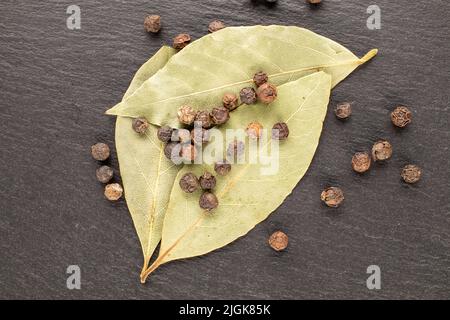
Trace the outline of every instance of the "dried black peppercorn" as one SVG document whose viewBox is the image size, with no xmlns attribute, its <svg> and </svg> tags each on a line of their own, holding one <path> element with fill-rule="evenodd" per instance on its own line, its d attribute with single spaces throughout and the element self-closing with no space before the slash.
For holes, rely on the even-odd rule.
<svg viewBox="0 0 450 320">
<path fill-rule="evenodd" d="M 146 17 L 144 21 L 144 27 L 147 32 L 152 33 L 158 33 L 161 27 L 161 19 L 159 15 L 150 15 Z"/>
<path fill-rule="evenodd" d="M 258 88 L 260 86 L 268 81 L 268 77 L 267 74 L 261 71 L 255 74 L 253 78 L 253 81 Z"/>
<path fill-rule="evenodd" d="M 123 189 L 121 185 L 117 183 L 113 183 L 105 186 L 105 189 L 104 194 L 107 199 L 111 201 L 116 201 L 120 199 L 122 197 L 123 193 Z"/>
<path fill-rule="evenodd" d="M 195 128 L 191 130 L 191 141 L 193 141 L 193 143 L 197 145 L 201 145 L 204 143 L 208 142 L 210 138 L 210 134 L 209 130 L 202 128 Z"/>
<path fill-rule="evenodd" d="M 219 20 L 215 20 L 211 22 L 208 27 L 208 31 L 211 33 L 218 31 L 224 28 L 225 28 L 225 24 L 221 21 Z"/>
<path fill-rule="evenodd" d="M 191 135 L 189 130 L 185 129 L 174 129 L 172 132 L 172 134 L 171 141 L 183 143 L 183 144 L 192 142 L 191 141 Z"/>
<path fill-rule="evenodd" d="M 336 187 L 330 187 L 321 192 L 321 199 L 327 206 L 336 208 L 337 207 L 342 203 L 344 199 L 344 195 L 342 190 L 340 188 Z"/>
<path fill-rule="evenodd" d="M 132 120 L 132 127 L 135 132 L 140 134 L 144 134 L 147 129 L 149 126 L 149 125 L 148 121 L 144 118 L 140 117 L 141 118 L 136 118 Z"/>
<path fill-rule="evenodd" d="M 227 150 L 227 157 L 230 161 L 233 160 L 233 162 L 235 158 L 239 158 L 244 154 L 245 150 L 245 146 L 244 142 L 236 140 L 235 140 L 229 144 Z"/>
<path fill-rule="evenodd" d="M 190 144 L 183 144 L 181 148 L 181 156 L 185 163 L 191 163 L 196 160 L 197 154 L 197 150 L 195 146 Z"/>
<path fill-rule="evenodd" d="M 289 129 L 286 123 L 282 122 L 274 124 L 274 125 L 272 129 L 272 138 L 278 140 L 284 140 L 288 138 L 289 134 Z"/>
<path fill-rule="evenodd" d="M 205 171 L 201 177 L 200 175 L 199 181 L 200 185 L 203 190 L 209 190 L 214 189 L 214 188 L 216 185 L 216 178 L 210 172 L 206 171 Z"/>
<path fill-rule="evenodd" d="M 371 162 L 371 158 L 368 152 L 358 152 L 353 155 L 351 163 L 352 165 L 353 170 L 359 173 L 361 173 L 365 172 L 370 169 Z"/>
<path fill-rule="evenodd" d="M 191 41 L 191 37 L 187 34 L 178 34 L 173 40 L 173 47 L 178 50 L 180 50 L 187 46 L 190 42 Z"/>
<path fill-rule="evenodd" d="M 238 103 L 238 98 L 235 94 L 231 93 L 226 93 L 223 97 L 223 106 L 226 108 L 230 111 L 231 111 L 237 108 L 239 104 Z"/>
<path fill-rule="evenodd" d="M 256 122 L 253 122 L 249 123 L 246 129 L 246 132 L 250 139 L 259 139 L 262 135 L 263 126 L 258 122 L 254 121 Z"/>
<path fill-rule="evenodd" d="M 197 112 L 190 106 L 186 105 L 182 106 L 181 106 L 177 113 L 178 119 L 181 123 L 188 125 L 192 125 L 195 119 L 196 115 Z"/>
<path fill-rule="evenodd" d="M 394 125 L 398 127 L 402 128 L 409 124 L 412 120 L 412 114 L 408 108 L 404 106 L 397 106 L 396 109 L 391 112 L 391 120 Z"/>
<path fill-rule="evenodd" d="M 242 103 L 247 104 L 247 105 L 256 103 L 257 99 L 256 91 L 251 87 L 244 87 L 240 92 L 240 99 Z"/>
<path fill-rule="evenodd" d="M 380 140 L 375 143 L 372 148 L 372 157 L 374 161 L 383 161 L 389 159 L 392 155 L 392 146 L 388 141 L 384 140 Z"/>
<path fill-rule="evenodd" d="M 199 111 L 196 116 L 195 119 L 196 122 L 201 122 L 201 126 L 206 129 L 208 129 L 212 126 L 213 122 L 211 118 L 210 113 L 207 111 Z"/>
<path fill-rule="evenodd" d="M 214 169 L 216 173 L 222 176 L 224 176 L 228 174 L 231 170 L 231 164 L 225 160 L 223 160 L 216 163 L 215 164 Z"/>
<path fill-rule="evenodd" d="M 199 200 L 199 206 L 203 209 L 207 211 L 210 211 L 218 207 L 218 200 L 216 196 L 213 193 L 205 191 L 201 196 Z"/>
<path fill-rule="evenodd" d="M 107 165 L 99 167 L 96 171 L 96 176 L 98 181 L 102 183 L 107 183 L 113 178 L 114 172 L 112 168 L 108 166 L 105 166 Z"/>
<path fill-rule="evenodd" d="M 91 147 L 91 154 L 94 159 L 99 161 L 103 161 L 109 158 L 110 154 L 110 149 L 108 145 L 104 143 L 98 143 L 92 146 Z"/>
<path fill-rule="evenodd" d="M 199 187 L 200 185 L 198 180 L 196 176 L 192 173 L 185 173 L 181 178 L 179 182 L 180 187 L 184 192 L 188 193 L 192 193 L 196 191 Z"/>
<path fill-rule="evenodd" d="M 168 142 L 164 147 L 164 154 L 166 158 L 177 164 L 180 163 L 181 159 L 181 149 L 182 145 L 180 143 L 176 142 Z"/>
<path fill-rule="evenodd" d="M 284 232 L 280 231 L 275 231 L 270 237 L 268 241 L 269 245 L 276 251 L 281 251 L 287 248 L 288 244 L 288 237 Z"/>
<path fill-rule="evenodd" d="M 338 103 L 335 109 L 335 114 L 337 118 L 342 119 L 346 119 L 351 116 L 352 111 L 351 104 L 348 102 Z"/>
<path fill-rule="evenodd" d="M 258 87 L 257 92 L 257 96 L 259 100 L 260 101 L 265 104 L 267 104 L 271 103 L 276 99 L 277 95 L 277 91 L 276 87 L 272 84 L 268 83 L 265 83 Z"/>
<path fill-rule="evenodd" d="M 405 166 L 404 166 L 401 173 L 401 176 L 404 181 L 405 182 L 411 184 L 418 182 L 421 178 L 422 172 L 421 168 L 416 165 L 412 165 L 410 164 Z"/>
<path fill-rule="evenodd" d="M 171 127 L 167 126 L 163 126 L 163 127 L 158 128 L 157 135 L 158 139 L 163 142 L 168 142 L 171 140 L 172 136 L 173 130 Z"/>
<path fill-rule="evenodd" d="M 230 117 L 229 112 L 227 108 L 220 106 L 222 107 L 217 107 L 213 108 L 210 114 L 211 116 L 211 118 L 214 124 L 219 125 L 226 123 L 228 121 Z"/>
</svg>

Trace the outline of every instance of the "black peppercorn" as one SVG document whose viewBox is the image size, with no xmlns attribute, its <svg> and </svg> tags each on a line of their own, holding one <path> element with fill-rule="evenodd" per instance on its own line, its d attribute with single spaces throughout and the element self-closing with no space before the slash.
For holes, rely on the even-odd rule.
<svg viewBox="0 0 450 320">
<path fill-rule="evenodd" d="M 253 122 L 249 123 L 246 129 L 246 132 L 250 139 L 259 139 L 262 135 L 263 126 L 258 122 L 254 121 L 256 122 Z"/>
<path fill-rule="evenodd" d="M 389 159 L 392 155 L 392 146 L 388 141 L 384 140 L 380 140 L 375 143 L 372 148 L 372 157 L 374 161 L 383 161 Z"/>
<path fill-rule="evenodd" d="M 228 174 L 231 170 L 231 164 L 225 160 L 223 160 L 216 163 L 215 164 L 214 169 L 216 173 L 222 176 L 224 176 Z"/>
<path fill-rule="evenodd" d="M 219 20 L 215 20 L 211 22 L 208 27 L 208 31 L 211 33 L 218 31 L 224 28 L 225 28 L 225 24 L 221 21 Z"/>
<path fill-rule="evenodd" d="M 99 161 L 103 161 L 109 158 L 110 154 L 110 149 L 108 145 L 104 143 L 97 143 L 91 147 L 91 154 L 94 159 Z"/>
<path fill-rule="evenodd" d="M 278 140 L 284 140 L 288 138 L 289 134 L 289 129 L 286 123 L 282 122 L 275 124 L 272 129 L 272 138 Z"/>
<path fill-rule="evenodd" d="M 201 145 L 204 143 L 208 142 L 210 138 L 210 134 L 209 130 L 202 128 L 195 128 L 191 130 L 191 141 L 193 141 L 193 143 L 197 145 Z"/>
<path fill-rule="evenodd" d="M 240 99 L 242 103 L 247 104 L 247 105 L 256 103 L 257 99 L 256 91 L 251 87 L 244 87 L 240 92 Z"/>
<path fill-rule="evenodd" d="M 123 189 L 121 185 L 117 183 L 113 183 L 105 186 L 104 194 L 107 199 L 111 201 L 116 201 L 120 199 L 122 197 L 123 193 Z"/>
<path fill-rule="evenodd" d="M 136 118 L 132 120 L 132 127 L 135 132 L 140 134 L 144 134 L 147 129 L 149 126 L 149 125 L 148 121 L 144 118 L 140 117 L 141 118 Z"/>
<path fill-rule="evenodd" d="M 192 125 L 195 119 L 196 113 L 196 112 L 191 106 L 185 105 L 183 106 L 181 106 L 177 113 L 178 118 L 181 123 L 188 125 Z"/>
<path fill-rule="evenodd" d="M 209 112 L 207 111 L 200 111 L 196 114 L 195 121 L 197 122 L 201 122 L 201 126 L 206 129 L 209 129 L 212 125 L 213 123 Z"/>
<path fill-rule="evenodd" d="M 422 172 L 421 168 L 416 165 L 412 165 L 410 164 L 405 166 L 404 166 L 401 173 L 401 176 L 404 181 L 405 182 L 411 184 L 418 182 L 421 178 Z"/>
<path fill-rule="evenodd" d="M 258 88 L 260 86 L 268 81 L 268 77 L 267 74 L 261 71 L 255 74 L 253 78 L 253 81 Z"/>
<path fill-rule="evenodd" d="M 265 83 L 258 87 L 257 92 L 258 100 L 265 104 L 267 104 L 271 103 L 275 100 L 277 96 L 277 91 L 276 87 L 272 84 L 269 83 Z"/>
<path fill-rule="evenodd" d="M 177 142 L 172 142 L 172 141 L 165 144 L 164 149 L 164 154 L 166 158 L 177 164 L 180 163 L 181 159 L 181 144 Z"/>
<path fill-rule="evenodd" d="M 173 47 L 178 50 L 180 50 L 187 46 L 190 42 L 191 41 L 191 37 L 187 34 L 178 34 L 173 40 Z"/>
<path fill-rule="evenodd" d="M 112 168 L 108 166 L 105 166 L 107 165 L 99 167 L 96 171 L 96 176 L 98 181 L 102 183 L 108 183 L 113 177 L 114 172 Z"/>
<path fill-rule="evenodd" d="M 335 109 L 335 114 L 337 118 L 342 119 L 346 119 L 351 116 L 352 111 L 351 104 L 348 102 L 344 102 L 338 104 Z"/>
<path fill-rule="evenodd" d="M 197 154 L 197 150 L 195 146 L 190 144 L 183 144 L 181 148 L 181 156 L 185 163 L 191 163 L 196 160 Z"/>
<path fill-rule="evenodd" d="M 330 187 L 321 192 L 321 199 L 327 206 L 336 208 L 337 207 L 343 202 L 344 198 L 344 194 L 342 190 L 340 188 L 336 187 Z"/>
<path fill-rule="evenodd" d="M 159 31 L 161 27 L 161 20 L 159 15 L 150 15 L 146 17 L 144 23 L 144 27 L 147 32 L 155 33 L 159 32 Z"/>
<path fill-rule="evenodd" d="M 160 141 L 164 142 L 168 142 L 171 140 L 172 136 L 173 130 L 171 127 L 167 126 L 163 126 L 163 127 L 158 128 L 157 132 L 157 136 Z"/>
<path fill-rule="evenodd" d="M 192 193 L 196 191 L 199 187 L 200 185 L 198 180 L 196 176 L 192 173 L 185 173 L 181 178 L 179 182 L 180 187 L 184 192 L 188 193 Z"/>
<path fill-rule="evenodd" d="M 236 140 L 235 140 L 229 144 L 227 150 L 227 157 L 230 161 L 233 160 L 233 162 L 235 158 L 239 158 L 244 154 L 245 150 L 245 146 L 244 142 Z"/>
<path fill-rule="evenodd" d="M 361 173 L 365 172 L 370 169 L 371 162 L 371 158 L 368 152 L 358 152 L 353 155 L 351 163 L 352 165 L 353 170 L 359 173 Z"/>
<path fill-rule="evenodd" d="M 228 121 L 230 117 L 229 112 L 227 108 L 220 106 L 222 107 L 217 107 L 213 108 L 210 114 L 211 116 L 211 118 L 214 124 L 219 125 L 226 123 Z"/>
<path fill-rule="evenodd" d="M 223 106 L 229 110 L 230 112 L 238 107 L 238 98 L 235 94 L 231 93 L 226 93 L 223 97 Z"/>
<path fill-rule="evenodd" d="M 398 127 L 402 128 L 409 124 L 412 120 L 412 114 L 408 108 L 404 106 L 397 106 L 396 109 L 391 112 L 391 120 L 394 125 Z"/>
<path fill-rule="evenodd" d="M 284 232 L 280 231 L 275 231 L 270 237 L 268 241 L 269 245 L 276 251 L 281 251 L 285 249 L 288 245 L 288 237 Z"/>
<path fill-rule="evenodd" d="M 199 181 L 200 185 L 203 190 L 209 190 L 214 189 L 214 188 L 216 185 L 216 179 L 210 172 L 206 171 L 205 171 L 201 177 L 200 175 Z"/>
<path fill-rule="evenodd" d="M 190 143 L 191 139 L 191 135 L 189 130 L 185 129 L 174 129 L 172 133 L 171 141 L 183 143 Z"/>
<path fill-rule="evenodd" d="M 213 193 L 205 191 L 201 196 L 199 200 L 199 206 L 203 209 L 207 211 L 210 211 L 218 207 L 218 200 L 216 196 Z"/>
</svg>

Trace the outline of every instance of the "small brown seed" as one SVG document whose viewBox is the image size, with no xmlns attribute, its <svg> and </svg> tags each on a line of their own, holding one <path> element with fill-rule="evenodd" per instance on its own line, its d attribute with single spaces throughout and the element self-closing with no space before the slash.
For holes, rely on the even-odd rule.
<svg viewBox="0 0 450 320">
<path fill-rule="evenodd" d="M 199 181 L 200 185 L 203 190 L 209 190 L 214 189 L 214 188 L 216 185 L 216 178 L 210 172 L 206 171 L 205 171 L 201 177 L 200 175 Z"/>
<path fill-rule="evenodd" d="M 132 120 L 132 127 L 135 132 L 140 134 L 144 134 L 149 126 L 149 125 L 148 121 L 144 118 L 140 117 L 141 118 L 136 118 Z"/>
<path fill-rule="evenodd" d="M 258 88 L 260 86 L 268 81 L 268 77 L 267 74 L 261 71 L 255 74 L 253 78 L 253 81 Z"/>
<path fill-rule="evenodd" d="M 109 158 L 110 154 L 110 149 L 108 145 L 104 143 L 97 143 L 91 147 L 91 154 L 94 159 L 99 161 L 103 161 Z"/>
<path fill-rule="evenodd" d="M 183 144 L 192 142 L 191 141 L 191 135 L 189 130 L 185 129 L 174 129 L 172 133 L 171 141 L 183 143 Z"/>
<path fill-rule="evenodd" d="M 389 159 L 392 155 L 393 149 L 392 151 L 392 146 L 388 141 L 384 140 L 380 140 L 375 143 L 372 148 L 372 157 L 374 161 L 383 161 Z"/>
<path fill-rule="evenodd" d="M 244 87 L 240 92 L 240 98 L 241 102 L 248 105 L 256 103 L 257 99 L 256 91 L 251 87 Z"/>
<path fill-rule="evenodd" d="M 159 15 L 150 15 L 146 17 L 144 21 L 144 27 L 146 31 L 152 33 L 158 33 L 161 27 L 161 19 Z"/>
<path fill-rule="evenodd" d="M 221 21 L 219 20 L 215 20 L 211 22 L 208 27 L 208 31 L 211 33 L 218 31 L 224 28 L 225 28 L 225 24 Z"/>
<path fill-rule="evenodd" d="M 351 163 L 352 165 L 353 170 L 359 173 L 362 173 L 368 171 L 370 167 L 371 163 L 371 158 L 368 152 L 358 152 L 353 155 Z"/>
<path fill-rule="evenodd" d="M 342 190 L 340 188 L 336 187 L 330 187 L 321 192 L 321 199 L 327 206 L 335 208 L 337 207 L 343 202 L 344 198 L 344 194 Z"/>
<path fill-rule="evenodd" d="M 166 158 L 177 164 L 181 161 L 181 149 L 182 145 L 180 143 L 171 141 L 164 145 L 164 154 Z"/>
<path fill-rule="evenodd" d="M 288 237 L 284 232 L 280 231 L 275 231 L 269 238 L 268 242 L 271 247 L 276 251 L 281 251 L 287 248 L 288 244 Z"/>
<path fill-rule="evenodd" d="M 417 182 L 421 179 L 422 172 L 421 168 L 416 165 L 412 165 L 411 164 L 404 166 L 401 173 L 401 176 L 406 183 L 412 184 Z"/>
<path fill-rule="evenodd" d="M 246 129 L 246 132 L 250 139 L 259 139 L 262 135 L 263 127 L 260 123 L 255 121 L 256 122 L 253 122 L 249 123 Z"/>
<path fill-rule="evenodd" d="M 199 187 L 200 185 L 198 180 L 196 176 L 192 173 L 185 173 L 181 178 L 179 182 L 180 187 L 184 192 L 188 193 L 192 193 L 196 191 Z"/>
<path fill-rule="evenodd" d="M 201 126 L 206 129 L 208 129 L 213 125 L 213 121 L 212 120 L 209 112 L 204 110 L 205 111 L 199 111 L 196 116 L 195 119 L 196 122 L 201 122 Z"/>
<path fill-rule="evenodd" d="M 412 114 L 408 108 L 404 106 L 397 106 L 396 109 L 391 112 L 391 120 L 394 125 L 398 127 L 402 128 L 409 124 L 412 120 Z"/>
<path fill-rule="evenodd" d="M 222 106 L 218 107 L 213 108 L 210 114 L 211 116 L 211 118 L 214 124 L 219 125 L 226 123 L 229 119 L 230 117 L 228 109 Z"/>
<path fill-rule="evenodd" d="M 230 111 L 231 111 L 237 108 L 238 106 L 238 97 L 234 94 L 230 93 L 226 93 L 223 98 L 223 106 L 226 108 Z"/>
<path fill-rule="evenodd" d="M 196 160 L 197 154 L 197 150 L 195 146 L 190 144 L 183 144 L 181 150 L 181 155 L 183 160 L 187 163 L 191 163 Z"/>
<path fill-rule="evenodd" d="M 210 138 L 210 134 L 209 130 L 205 129 L 200 127 L 201 128 L 195 128 L 191 130 L 191 140 L 194 144 L 198 145 L 202 145 L 204 143 L 208 142 Z"/>
<path fill-rule="evenodd" d="M 258 100 L 265 104 L 267 104 L 271 103 L 275 100 L 277 96 L 277 91 L 276 87 L 272 84 L 269 83 L 265 83 L 258 87 L 257 92 Z"/>
<path fill-rule="evenodd" d="M 105 166 L 107 165 L 99 167 L 96 171 L 96 176 L 98 181 L 102 183 L 107 183 L 113 178 L 114 172 L 112 168 L 108 166 Z"/>
<path fill-rule="evenodd" d="M 276 140 L 284 140 L 288 138 L 289 134 L 289 129 L 286 123 L 282 122 L 274 124 L 274 125 L 272 129 L 272 138 Z"/>
<path fill-rule="evenodd" d="M 218 207 L 218 200 L 216 196 L 212 193 L 207 191 L 205 191 L 201 196 L 199 200 L 199 207 L 207 211 L 210 211 Z"/>
<path fill-rule="evenodd" d="M 351 104 L 348 102 L 344 102 L 338 104 L 335 109 L 335 114 L 337 118 L 342 119 L 346 119 L 351 116 L 352 112 Z"/>
<path fill-rule="evenodd" d="M 158 128 L 157 135 L 158 139 L 163 142 L 169 142 L 171 139 L 172 138 L 173 130 L 171 127 L 167 126 L 163 126 L 163 127 Z"/>
<path fill-rule="evenodd" d="M 176 36 L 173 41 L 173 47 L 178 50 L 180 50 L 187 46 L 190 42 L 191 41 L 191 37 L 187 34 L 180 34 Z"/>
<path fill-rule="evenodd" d="M 223 176 L 227 175 L 231 170 L 231 164 L 226 161 L 227 160 L 223 160 L 218 162 L 216 162 L 214 168 L 215 172 L 220 175 Z"/>
<path fill-rule="evenodd" d="M 117 183 L 113 183 L 105 186 L 105 189 L 104 194 L 107 199 L 111 201 L 116 201 L 122 197 L 123 193 L 123 189 L 121 185 Z"/>
<path fill-rule="evenodd" d="M 184 105 L 180 107 L 177 113 L 178 118 L 179 122 L 180 122 L 187 125 L 192 125 L 195 119 L 197 113 L 192 107 L 187 105 Z"/>
</svg>

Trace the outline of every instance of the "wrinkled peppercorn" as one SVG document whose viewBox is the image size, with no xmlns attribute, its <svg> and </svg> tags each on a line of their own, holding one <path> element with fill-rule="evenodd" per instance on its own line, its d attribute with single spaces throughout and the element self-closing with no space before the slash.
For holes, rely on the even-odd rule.
<svg viewBox="0 0 450 320">
<path fill-rule="evenodd" d="M 336 208 L 337 207 L 342 203 L 344 199 L 344 195 L 342 190 L 340 188 L 336 187 L 330 187 L 321 192 L 321 199 L 327 206 Z"/>
<path fill-rule="evenodd" d="M 211 22 L 208 27 L 208 31 L 211 33 L 218 31 L 224 28 L 225 28 L 225 24 L 221 21 L 219 20 L 215 20 Z"/>
<path fill-rule="evenodd" d="M 210 134 L 209 130 L 202 128 L 195 128 L 191 130 L 191 139 L 195 145 L 201 145 L 204 143 L 208 142 L 210 138 Z"/>
<path fill-rule="evenodd" d="M 201 196 L 199 200 L 199 206 L 203 209 L 207 211 L 210 211 L 218 207 L 218 200 L 216 196 L 213 193 L 205 191 Z"/>
<path fill-rule="evenodd" d="M 144 134 L 147 129 L 149 126 L 149 125 L 148 121 L 144 118 L 140 117 L 141 118 L 136 118 L 132 120 L 132 127 L 135 132 L 140 134 Z"/>
<path fill-rule="evenodd" d="M 186 144 L 181 146 L 181 155 L 183 160 L 187 163 L 191 163 L 196 159 L 197 155 L 197 150 L 195 146 L 190 144 Z"/>
<path fill-rule="evenodd" d="M 212 126 L 213 122 L 211 118 L 210 113 L 207 111 L 199 111 L 196 116 L 195 119 L 196 122 L 201 122 L 201 126 L 206 129 L 208 129 Z"/>
<path fill-rule="evenodd" d="M 199 187 L 200 185 L 198 180 L 196 176 L 192 173 L 185 173 L 181 178 L 179 182 L 180 187 L 184 192 L 188 193 L 192 193 L 196 191 Z"/>
<path fill-rule="evenodd" d="M 201 177 L 200 175 L 199 181 L 200 185 L 203 190 L 209 190 L 214 189 L 214 188 L 216 185 L 216 178 L 210 172 L 206 171 L 205 171 Z"/>
<path fill-rule="evenodd" d="M 422 173 L 421 168 L 416 165 L 412 165 L 410 164 L 405 166 L 404 166 L 401 173 L 401 177 L 403 178 L 404 182 L 411 184 L 415 183 L 419 181 Z"/>
<path fill-rule="evenodd" d="M 123 194 L 123 189 L 121 185 L 117 183 L 113 183 L 105 186 L 105 189 L 104 194 L 107 199 L 111 201 L 115 201 L 119 199 L 120 199 Z"/>
<path fill-rule="evenodd" d="M 98 143 L 92 146 L 91 147 L 91 154 L 94 159 L 99 161 L 103 161 L 109 158 L 110 154 L 110 149 L 108 145 L 104 143 Z"/>
<path fill-rule="evenodd" d="M 159 32 L 159 31 L 161 27 L 161 20 L 159 15 L 150 15 L 146 17 L 144 21 L 144 27 L 147 32 L 155 33 Z"/>
<path fill-rule="evenodd" d="M 231 164 L 225 160 L 221 160 L 223 161 L 216 162 L 214 168 L 215 172 L 220 175 L 223 176 L 227 175 L 231 170 Z"/>
<path fill-rule="evenodd" d="M 157 136 L 160 141 L 164 142 L 168 142 L 171 140 L 172 136 L 173 130 L 171 127 L 167 126 L 163 126 L 163 127 L 158 128 L 157 132 Z"/>
<path fill-rule="evenodd" d="M 368 152 L 358 152 L 353 155 L 351 163 L 352 165 L 353 170 L 359 173 L 361 173 L 365 172 L 370 169 L 371 162 L 371 158 Z"/>
<path fill-rule="evenodd" d="M 244 153 L 245 149 L 245 144 L 241 141 L 235 140 L 229 144 L 227 150 L 227 155 L 228 159 L 233 159 L 241 157 Z"/>
<path fill-rule="evenodd" d="M 179 122 L 180 122 L 187 125 L 192 125 L 195 119 L 196 115 L 197 112 L 190 106 L 186 105 L 184 105 L 180 107 L 177 113 L 178 118 Z"/>
<path fill-rule="evenodd" d="M 262 135 L 263 126 L 258 122 L 254 121 L 256 122 L 253 122 L 249 123 L 246 129 L 246 132 L 250 139 L 259 139 Z"/>
<path fill-rule="evenodd" d="M 244 87 L 240 92 L 240 98 L 241 102 L 248 105 L 256 103 L 257 99 L 256 91 L 251 87 Z"/>
<path fill-rule="evenodd" d="M 277 91 L 276 87 L 272 84 L 269 83 L 265 83 L 258 87 L 257 92 L 258 100 L 265 104 L 267 104 L 271 103 L 275 100 L 277 96 Z"/>
<path fill-rule="evenodd" d="M 190 42 L 191 41 L 191 37 L 187 34 L 178 34 L 173 40 L 173 47 L 178 50 L 180 50 L 187 46 Z"/>
<path fill-rule="evenodd" d="M 352 114 L 352 110 L 351 105 L 349 102 L 344 102 L 337 104 L 337 105 L 335 109 L 335 114 L 337 118 L 342 119 L 347 119 Z"/>
<path fill-rule="evenodd" d="M 394 125 L 398 127 L 402 128 L 409 124 L 412 120 L 412 114 L 408 108 L 404 106 L 397 106 L 396 109 L 391 112 L 391 120 Z"/>
<path fill-rule="evenodd" d="M 181 161 L 181 144 L 177 142 L 168 142 L 164 147 L 164 154 L 166 158 L 177 164 Z"/>
<path fill-rule="evenodd" d="M 272 138 L 278 140 L 284 140 L 288 138 L 289 134 L 289 129 L 286 123 L 282 122 L 275 124 L 272 129 Z"/>
<path fill-rule="evenodd" d="M 372 148 L 372 157 L 374 161 L 381 161 L 389 159 L 392 155 L 392 146 L 388 141 L 384 140 L 380 140 L 375 143 Z"/>
<path fill-rule="evenodd" d="M 107 183 L 113 178 L 114 172 L 112 168 L 108 166 L 105 166 L 107 165 L 99 167 L 96 171 L 96 176 L 98 181 L 102 183 Z"/>
<path fill-rule="evenodd" d="M 258 88 L 260 86 L 268 81 L 268 77 L 267 74 L 261 71 L 255 74 L 253 78 L 253 81 Z"/>
<path fill-rule="evenodd" d="M 285 249 L 288 245 L 288 237 L 284 232 L 280 231 L 275 231 L 269 238 L 268 242 L 271 247 L 276 251 L 281 251 Z"/>
<path fill-rule="evenodd" d="M 174 129 L 172 133 L 171 141 L 183 143 L 190 143 L 191 139 L 191 135 L 189 130 L 185 129 Z"/>
<path fill-rule="evenodd" d="M 229 119 L 230 117 L 228 109 L 222 106 L 218 107 L 213 108 L 210 114 L 212 120 L 214 124 L 219 125 L 226 123 Z"/>
<path fill-rule="evenodd" d="M 223 106 L 226 108 L 230 111 L 234 110 L 235 109 L 238 107 L 238 97 L 234 94 L 230 93 L 226 93 L 223 97 Z"/>
</svg>

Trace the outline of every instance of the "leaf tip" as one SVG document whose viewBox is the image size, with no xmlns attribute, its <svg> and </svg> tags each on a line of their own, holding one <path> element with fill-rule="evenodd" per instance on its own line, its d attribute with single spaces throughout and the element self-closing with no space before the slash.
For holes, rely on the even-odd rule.
<svg viewBox="0 0 450 320">
<path fill-rule="evenodd" d="M 360 64 L 363 64 L 367 62 L 377 55 L 378 51 L 378 49 L 372 49 L 365 55 L 361 58 L 359 60 Z"/>
</svg>

